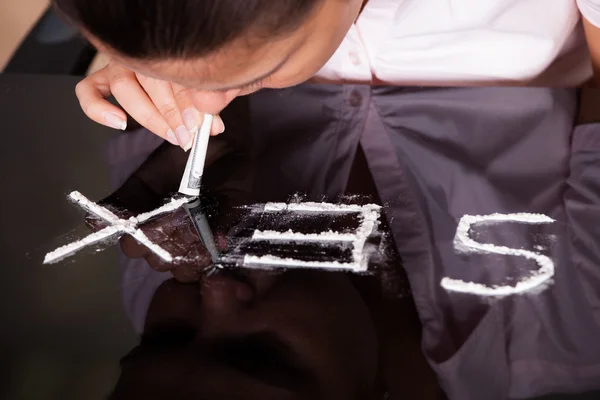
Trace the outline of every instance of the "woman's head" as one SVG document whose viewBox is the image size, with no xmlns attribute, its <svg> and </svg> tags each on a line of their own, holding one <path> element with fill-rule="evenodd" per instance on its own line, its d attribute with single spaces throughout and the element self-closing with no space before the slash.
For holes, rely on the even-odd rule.
<svg viewBox="0 0 600 400">
<path fill-rule="evenodd" d="M 242 92 L 250 92 L 262 87 L 280 88 L 297 84 L 311 77 L 333 54 L 360 11 L 363 0 L 110 0 L 100 1 L 78 0 L 55 0 L 56 6 L 71 22 L 80 27 L 93 44 L 136 72 L 202 90 L 224 90 L 241 87 Z"/>
<path fill-rule="evenodd" d="M 170 280 L 157 290 L 148 311 L 142 343 L 122 361 L 122 373 L 112 398 L 140 398 L 153 399 L 165 398 L 328 399 L 381 399 L 378 387 L 378 354 L 377 337 L 370 313 L 359 293 L 344 274 L 313 271 L 290 271 L 283 273 L 264 271 L 247 271 L 243 277 L 223 272 L 203 277 L 199 292 L 197 285 L 182 285 Z"/>
</svg>

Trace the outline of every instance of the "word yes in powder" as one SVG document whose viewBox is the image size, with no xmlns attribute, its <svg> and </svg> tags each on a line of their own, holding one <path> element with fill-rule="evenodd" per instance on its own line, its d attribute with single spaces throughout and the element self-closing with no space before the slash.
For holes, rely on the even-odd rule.
<svg viewBox="0 0 600 400">
<path fill-rule="evenodd" d="M 271 255 L 255 256 L 245 255 L 243 266 L 252 268 L 252 265 L 275 265 L 361 272 L 367 270 L 367 257 L 363 250 L 366 240 L 379 224 L 380 206 L 371 204 L 363 206 L 322 203 L 267 203 L 264 208 L 264 212 L 290 211 L 295 212 L 311 212 L 332 214 L 354 212 L 359 213 L 361 222 L 357 230 L 351 233 L 325 232 L 314 234 L 303 234 L 290 231 L 265 231 L 255 230 L 252 239 L 270 241 L 323 242 L 352 243 L 352 263 L 312 261 L 306 261 L 276 257 Z M 534 251 L 478 242 L 469 235 L 471 230 L 476 224 L 514 222 L 531 225 L 548 224 L 555 222 L 551 217 L 540 214 L 517 213 L 513 214 L 495 214 L 486 215 L 464 215 L 459 222 L 454 239 L 454 247 L 457 252 L 468 254 L 492 254 L 519 257 L 534 261 L 539 268 L 513 285 L 489 286 L 485 284 L 444 277 L 439 284 L 450 292 L 468 293 L 483 296 L 504 296 L 528 292 L 547 282 L 554 274 L 554 263 L 549 257 Z M 175 261 L 172 256 L 145 236 L 138 226 L 156 216 L 174 211 L 190 200 L 186 198 L 173 199 L 168 203 L 151 212 L 138 215 L 127 220 L 121 219 L 105 208 L 93 203 L 78 192 L 72 192 L 69 196 L 75 203 L 109 223 L 108 227 L 83 239 L 61 247 L 46 255 L 44 263 L 54 263 L 72 255 L 84 248 L 112 237 L 127 234 L 131 235 L 165 261 Z"/>
</svg>

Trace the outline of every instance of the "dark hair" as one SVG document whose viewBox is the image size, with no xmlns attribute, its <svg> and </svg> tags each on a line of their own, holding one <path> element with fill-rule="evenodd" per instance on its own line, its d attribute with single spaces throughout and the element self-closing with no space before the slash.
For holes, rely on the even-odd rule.
<svg viewBox="0 0 600 400">
<path fill-rule="evenodd" d="M 55 6 L 64 17 L 114 50 L 126 56 L 139 59 L 191 58 L 204 56 L 249 33 L 273 37 L 293 31 L 308 17 L 311 12 L 322 0 L 54 0 Z"/>
</svg>

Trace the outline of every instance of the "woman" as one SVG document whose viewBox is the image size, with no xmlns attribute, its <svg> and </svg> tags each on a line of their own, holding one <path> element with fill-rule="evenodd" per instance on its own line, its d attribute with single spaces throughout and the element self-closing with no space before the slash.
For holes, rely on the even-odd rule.
<svg viewBox="0 0 600 400">
<path fill-rule="evenodd" d="M 118 129 L 126 129 L 126 113 L 103 99 L 112 94 L 129 114 L 149 130 L 169 141 L 188 149 L 204 113 L 218 114 L 233 98 L 264 88 L 284 88 L 309 80 L 394 85 L 522 85 L 578 86 L 592 76 L 589 53 L 596 66 L 600 58 L 600 0 L 432 0 L 424 1 L 402 0 L 212 0 L 114 0 L 99 2 L 84 0 L 55 0 L 56 7 L 80 29 L 93 44 L 112 58 L 108 66 L 83 80 L 76 89 L 83 111 L 94 121 Z M 225 129 L 222 119 L 215 118 L 211 133 L 218 134 Z M 583 14 L 588 50 L 583 36 L 578 8 Z"/>
</svg>

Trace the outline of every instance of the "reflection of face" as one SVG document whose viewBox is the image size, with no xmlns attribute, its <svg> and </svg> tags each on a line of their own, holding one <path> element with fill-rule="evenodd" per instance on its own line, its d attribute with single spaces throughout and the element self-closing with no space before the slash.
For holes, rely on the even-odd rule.
<svg viewBox="0 0 600 400">
<path fill-rule="evenodd" d="M 215 96 L 215 100 L 251 93 L 261 88 L 280 88 L 292 86 L 305 81 L 314 75 L 329 59 L 342 41 L 360 11 L 363 0 L 324 0 L 300 27 L 292 33 L 285 36 L 265 39 L 265 33 L 259 35 L 250 33 L 217 52 L 201 58 L 186 60 L 168 60 L 156 62 L 150 62 L 128 59 L 113 53 L 113 58 L 137 72 L 147 76 L 180 84 L 185 87 L 203 91 L 218 91 L 219 96 Z M 98 47 L 110 53 L 102 44 L 92 38 L 92 42 Z M 209 113 L 213 110 L 201 110 Z"/>
<path fill-rule="evenodd" d="M 373 388 L 378 363 L 376 336 L 369 313 L 359 294 L 343 274 L 312 271 L 292 271 L 277 275 L 264 271 L 253 271 L 244 280 L 223 274 L 215 274 L 203 280 L 200 293 L 195 285 L 183 285 L 170 281 L 156 292 L 149 312 L 142 344 L 123 360 L 121 376 L 113 398 L 196 398 L 219 399 L 223 398 L 298 399 L 363 399 Z"/>
</svg>

